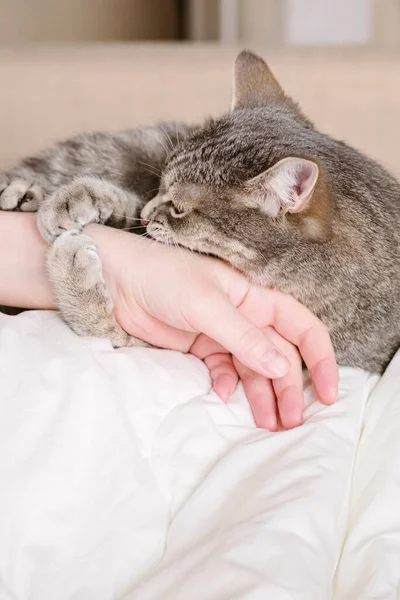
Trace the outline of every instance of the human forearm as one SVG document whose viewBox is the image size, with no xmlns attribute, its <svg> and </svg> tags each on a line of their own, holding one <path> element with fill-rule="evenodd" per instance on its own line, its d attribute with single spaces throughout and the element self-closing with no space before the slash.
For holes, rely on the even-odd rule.
<svg viewBox="0 0 400 600">
<path fill-rule="evenodd" d="M 46 274 L 45 261 L 47 246 L 41 237 L 36 225 L 36 215 L 31 213 L 0 212 L 0 305 L 24 308 L 45 309 L 55 309 L 56 306 L 50 283 Z"/>
<path fill-rule="evenodd" d="M 39 309 L 56 309 L 57 306 L 50 281 L 46 269 L 46 255 L 48 246 L 38 231 L 36 213 L 0 211 L 0 305 L 22 308 Z M 110 229 L 99 225 L 91 224 L 86 229 L 96 242 L 100 242 L 99 250 L 101 255 L 109 253 L 110 239 L 115 240 L 113 236 L 107 235 Z M 137 238 L 138 251 L 142 251 L 143 241 Z M 131 252 L 135 236 L 129 236 L 133 238 L 129 248 Z"/>
</svg>

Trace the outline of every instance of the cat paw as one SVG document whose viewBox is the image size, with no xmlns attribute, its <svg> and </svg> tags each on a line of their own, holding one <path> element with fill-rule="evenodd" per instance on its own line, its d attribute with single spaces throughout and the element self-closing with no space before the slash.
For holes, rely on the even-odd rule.
<svg viewBox="0 0 400 600">
<path fill-rule="evenodd" d="M 81 178 L 60 188 L 41 205 L 38 215 L 38 226 L 43 238 L 51 244 L 57 237 L 70 230 L 81 231 L 86 224 L 93 223 L 105 223 L 111 216 L 114 206 L 113 198 L 107 193 L 108 187 L 100 180 L 88 178 Z"/>
<path fill-rule="evenodd" d="M 0 175 L 0 210 L 16 211 L 33 212 L 37 211 L 40 203 L 43 199 L 43 193 L 41 188 L 39 185 L 23 179 L 11 179 L 6 175 Z"/>
<path fill-rule="evenodd" d="M 52 281 L 57 281 L 62 286 L 68 285 L 72 287 L 80 293 L 84 293 L 97 284 L 101 284 L 105 286 L 102 270 L 102 264 L 95 245 L 93 241 L 89 236 L 82 234 L 77 230 L 69 230 L 58 237 L 52 246 L 49 251 L 47 262 L 50 277 Z"/>
<path fill-rule="evenodd" d="M 146 343 L 127 334 L 120 326 L 114 316 L 112 299 L 102 273 L 102 264 L 95 245 L 90 237 L 83 234 L 76 230 L 70 230 L 59 235 L 49 250 L 47 262 L 48 270 L 63 318 L 75 333 L 82 336 L 105 338 L 109 339 L 114 347 L 140 346 L 147 347 Z"/>
</svg>

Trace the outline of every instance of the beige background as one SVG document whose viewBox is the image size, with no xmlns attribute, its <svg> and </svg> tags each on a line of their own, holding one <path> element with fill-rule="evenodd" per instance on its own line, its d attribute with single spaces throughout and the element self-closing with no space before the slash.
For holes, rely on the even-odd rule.
<svg viewBox="0 0 400 600">
<path fill-rule="evenodd" d="M 179 2 L 175 0 L 0 0 L 0 45 L 17 44 L 30 42 L 69 41 L 104 41 L 177 39 L 179 35 Z M 258 43 L 270 48 L 279 48 L 284 40 L 284 24 L 290 0 L 184 0 L 186 11 L 186 37 L 193 40 L 218 40 L 224 31 L 219 14 L 232 13 L 237 6 L 237 30 L 234 37 L 235 41 L 250 44 Z M 400 47 L 400 0 L 358 0 L 371 4 L 374 16 L 371 39 L 370 46 Z M 337 4 L 337 0 L 295 0 L 303 5 L 306 20 L 314 2 Z"/>
<path fill-rule="evenodd" d="M 178 19 L 175 0 L 0 0 L 0 45 L 17 44 L 31 42 L 95 41 L 145 39 L 169 39 L 176 38 L 178 34 Z"/>
<path fill-rule="evenodd" d="M 219 14 L 223 19 L 226 12 L 227 21 L 232 21 L 232 13 L 236 13 L 236 31 L 228 33 L 226 37 L 228 42 L 236 41 L 246 44 L 259 44 L 269 48 L 280 48 L 285 45 L 285 22 L 288 18 L 288 11 L 290 10 L 291 0 L 186 0 L 190 10 L 192 26 L 189 31 L 189 38 L 199 40 L 218 39 L 218 33 L 214 35 L 215 31 L 219 32 L 219 36 L 225 39 L 225 27 L 220 23 Z M 370 5 L 372 14 L 371 38 L 365 44 L 370 47 L 400 48 L 400 0 L 359 0 Z M 302 8 L 305 20 L 312 20 L 312 8 L 316 3 L 322 6 L 327 3 L 336 6 L 340 3 L 336 0 L 295 0 Z M 341 6 L 348 5 L 356 10 L 353 6 L 352 0 L 342 1 Z M 332 28 L 335 24 L 328 21 L 327 26 Z"/>
<path fill-rule="evenodd" d="M 0 79 L 2 86 L 0 97 L 0 167 L 10 166 L 17 158 L 37 150 L 60 138 L 85 130 L 125 128 L 162 119 L 178 119 L 197 122 L 209 114 L 216 115 L 228 108 L 230 99 L 232 64 L 237 49 L 206 45 L 132 45 L 56 46 L 0 51 Z M 297 51 L 292 53 L 267 52 L 264 48 L 257 48 L 269 61 L 279 79 L 286 89 L 303 107 L 306 113 L 324 130 L 351 143 L 376 158 L 400 176 L 400 55 L 395 52 L 336 51 L 324 52 Z"/>
</svg>

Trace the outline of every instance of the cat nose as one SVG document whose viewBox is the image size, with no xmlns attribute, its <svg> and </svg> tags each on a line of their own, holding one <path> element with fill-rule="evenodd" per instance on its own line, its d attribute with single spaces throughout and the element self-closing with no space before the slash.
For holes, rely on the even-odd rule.
<svg viewBox="0 0 400 600">
<path fill-rule="evenodd" d="M 148 223 L 149 225 L 149 220 L 143 219 L 141 219 L 141 223 L 142 227 L 147 227 Z"/>
</svg>

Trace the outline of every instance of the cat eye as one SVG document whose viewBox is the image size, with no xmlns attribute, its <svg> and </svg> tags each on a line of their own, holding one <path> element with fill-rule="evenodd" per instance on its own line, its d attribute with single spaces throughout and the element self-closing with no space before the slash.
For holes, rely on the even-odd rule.
<svg viewBox="0 0 400 600">
<path fill-rule="evenodd" d="M 181 207 L 178 206 L 172 202 L 170 202 L 170 212 L 172 216 L 177 217 L 184 215 L 187 211 Z"/>
</svg>

